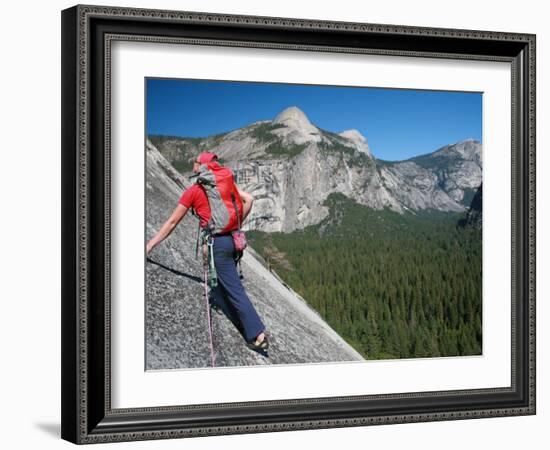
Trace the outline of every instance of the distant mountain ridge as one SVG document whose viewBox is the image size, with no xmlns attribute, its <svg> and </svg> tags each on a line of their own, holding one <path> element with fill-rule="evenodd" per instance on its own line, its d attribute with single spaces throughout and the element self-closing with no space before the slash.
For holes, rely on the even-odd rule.
<svg viewBox="0 0 550 450">
<path fill-rule="evenodd" d="M 259 121 L 233 131 L 203 138 L 184 138 L 160 136 L 149 136 L 151 141 L 165 158 L 178 170 L 184 173 L 190 170 L 193 159 L 200 151 L 213 151 L 234 170 L 239 186 L 253 194 L 256 201 L 247 226 L 256 230 L 289 232 L 319 223 L 328 215 L 328 209 L 324 203 L 331 193 L 340 193 L 361 204 L 376 209 L 388 208 L 399 213 L 428 209 L 459 212 L 465 211 L 482 180 L 481 143 L 471 139 L 448 145 L 433 152 L 402 161 L 383 161 L 374 156 L 365 137 L 358 130 L 352 129 L 336 133 L 316 127 L 298 107 L 292 106 L 283 110 L 272 120 Z"/>
</svg>

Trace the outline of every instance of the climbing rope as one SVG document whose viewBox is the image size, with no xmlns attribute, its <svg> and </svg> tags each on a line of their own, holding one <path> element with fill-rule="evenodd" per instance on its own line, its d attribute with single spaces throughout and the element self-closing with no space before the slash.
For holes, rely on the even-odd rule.
<svg viewBox="0 0 550 450">
<path fill-rule="evenodd" d="M 208 296 L 208 268 L 205 264 L 204 269 L 204 294 L 206 306 L 207 318 L 208 322 L 209 338 L 211 358 L 212 367 L 215 367 L 215 355 L 213 341 L 212 325 L 210 311 L 210 304 Z"/>
</svg>

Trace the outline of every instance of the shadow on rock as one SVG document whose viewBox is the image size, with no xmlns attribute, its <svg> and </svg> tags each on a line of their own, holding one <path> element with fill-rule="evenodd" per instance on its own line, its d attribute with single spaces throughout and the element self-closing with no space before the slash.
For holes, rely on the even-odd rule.
<svg viewBox="0 0 550 450">
<path fill-rule="evenodd" d="M 185 277 L 199 283 L 201 283 L 204 281 L 200 277 L 183 272 L 177 270 L 164 265 L 164 264 L 158 262 L 153 260 L 148 257 L 147 258 L 147 262 L 151 263 L 160 267 L 176 275 Z"/>
</svg>

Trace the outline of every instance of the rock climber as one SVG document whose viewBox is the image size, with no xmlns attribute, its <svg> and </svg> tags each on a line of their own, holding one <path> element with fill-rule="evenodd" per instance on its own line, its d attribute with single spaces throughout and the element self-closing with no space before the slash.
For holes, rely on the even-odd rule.
<svg viewBox="0 0 550 450">
<path fill-rule="evenodd" d="M 211 294 L 222 295 L 229 300 L 235 311 L 240 322 L 248 347 L 254 350 L 267 350 L 269 345 L 266 328 L 249 298 L 243 286 L 236 266 L 234 241 L 230 232 L 213 234 L 213 256 L 215 268 L 219 282 Z M 212 214 L 208 198 L 205 189 L 199 183 L 195 183 L 183 192 L 175 209 L 154 237 L 149 240 L 146 246 L 147 255 L 159 244 L 168 237 L 191 208 L 199 218 L 199 225 L 203 231 L 207 228 Z M 199 173 L 202 165 L 221 165 L 215 153 L 203 152 L 194 160 L 193 171 L 195 175 Z M 253 203 L 253 197 L 248 193 L 237 188 L 242 204 L 242 222 L 249 215 Z"/>
</svg>

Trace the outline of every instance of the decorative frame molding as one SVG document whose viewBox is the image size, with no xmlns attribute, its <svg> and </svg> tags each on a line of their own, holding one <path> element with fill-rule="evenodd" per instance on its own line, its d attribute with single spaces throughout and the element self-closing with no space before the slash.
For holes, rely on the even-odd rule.
<svg viewBox="0 0 550 450">
<path fill-rule="evenodd" d="M 535 124 L 535 35 L 525 34 L 297 19 L 79 5 L 62 12 L 62 396 L 62 437 L 77 444 L 182 437 L 386 424 L 535 414 Z M 117 40 L 259 48 L 495 61 L 506 61 L 512 64 L 512 382 L 511 388 L 427 392 L 410 394 L 379 395 L 128 409 L 112 409 L 110 387 L 110 99 L 111 43 Z"/>
</svg>

